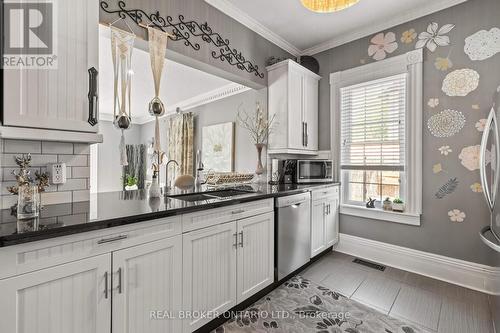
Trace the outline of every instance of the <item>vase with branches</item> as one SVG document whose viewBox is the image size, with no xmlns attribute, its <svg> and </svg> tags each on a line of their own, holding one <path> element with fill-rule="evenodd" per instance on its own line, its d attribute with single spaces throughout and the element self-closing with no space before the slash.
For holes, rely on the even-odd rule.
<svg viewBox="0 0 500 333">
<path fill-rule="evenodd" d="M 269 136 L 275 125 L 275 115 L 268 118 L 266 114 L 261 107 L 259 101 L 256 104 L 256 109 L 254 114 L 247 113 L 240 105 L 237 116 L 237 119 L 239 126 L 245 129 L 249 132 L 257 150 L 258 159 L 257 168 L 255 172 L 257 176 L 263 175 L 264 169 L 262 162 L 262 151 L 268 141 Z"/>
</svg>

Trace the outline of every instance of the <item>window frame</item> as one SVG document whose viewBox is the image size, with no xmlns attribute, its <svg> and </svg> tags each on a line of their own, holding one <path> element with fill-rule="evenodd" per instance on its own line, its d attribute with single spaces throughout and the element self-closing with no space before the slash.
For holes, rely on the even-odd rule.
<svg viewBox="0 0 500 333">
<path fill-rule="evenodd" d="M 346 187 L 342 190 L 340 214 L 350 215 L 412 225 L 420 225 L 420 218 L 422 211 L 422 134 L 423 86 L 423 51 L 419 49 L 395 57 L 330 74 L 331 127 L 332 131 L 331 140 L 332 153 L 334 157 L 334 168 L 337 181 L 341 176 L 340 162 L 341 146 L 340 138 L 341 128 L 341 101 L 340 88 L 401 74 L 407 74 L 405 134 L 405 180 L 400 183 L 404 187 L 406 196 L 405 201 L 406 208 L 405 213 L 389 212 L 378 209 L 370 209 L 360 206 L 349 204 L 344 201 Z"/>
</svg>

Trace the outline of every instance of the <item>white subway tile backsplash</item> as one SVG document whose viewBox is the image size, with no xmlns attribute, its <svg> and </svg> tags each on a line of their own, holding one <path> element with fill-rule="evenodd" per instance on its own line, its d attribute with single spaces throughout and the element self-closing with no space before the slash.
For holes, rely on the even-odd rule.
<svg viewBox="0 0 500 333">
<path fill-rule="evenodd" d="M 57 185 L 57 190 L 60 191 L 84 190 L 87 189 L 87 180 L 85 179 L 67 179 L 67 182 L 64 184 Z"/>
<path fill-rule="evenodd" d="M 72 193 L 71 191 L 68 191 L 64 192 L 58 192 L 42 193 L 41 196 L 41 201 L 42 205 L 47 205 L 65 203 L 70 203 L 72 200 Z"/>
<path fill-rule="evenodd" d="M 3 181 L 11 181 L 15 180 L 15 175 L 14 177 L 13 171 L 16 171 L 20 169 L 16 167 L 7 167 L 5 168 L 1 168 L 2 180 Z M 30 173 L 33 177 L 35 174 L 35 172 L 39 170 L 39 168 L 29 168 Z"/>
<path fill-rule="evenodd" d="M 40 167 L 45 166 L 50 163 L 57 163 L 57 155 L 40 155 L 34 154 L 36 155 L 32 155 L 32 159 L 31 166 L 34 167 Z M 17 167 L 17 164 L 15 162 L 15 157 L 21 155 L 20 153 L 16 154 L 10 153 L 8 154 L 2 154 L 2 166 L 5 167 Z"/>
<path fill-rule="evenodd" d="M 73 154 L 73 143 L 59 142 L 42 142 L 42 154 Z"/>
<path fill-rule="evenodd" d="M 12 140 L 6 139 L 4 141 L 4 153 L 28 153 L 37 154 L 41 153 L 41 141 L 16 140 Z"/>
<path fill-rule="evenodd" d="M 77 202 L 88 201 L 90 200 L 90 191 L 88 190 L 83 190 L 79 191 L 73 191 L 73 202 Z"/>
<path fill-rule="evenodd" d="M 79 143 L 74 143 L 74 149 L 73 154 L 78 155 L 89 155 L 90 153 L 90 146 L 89 144 Z"/>
<path fill-rule="evenodd" d="M 6 195 L 0 196 L 1 209 L 7 209 L 14 205 L 15 204 L 17 204 L 17 196 L 10 194 L 8 195 Z"/>
<path fill-rule="evenodd" d="M 88 167 L 72 167 L 72 177 L 70 178 L 89 178 L 90 176 L 90 168 Z"/>
<path fill-rule="evenodd" d="M 87 165 L 88 156 L 86 155 L 59 155 L 58 158 L 58 162 L 62 163 L 66 163 L 67 166 L 87 166 L 88 164 Z"/>
</svg>

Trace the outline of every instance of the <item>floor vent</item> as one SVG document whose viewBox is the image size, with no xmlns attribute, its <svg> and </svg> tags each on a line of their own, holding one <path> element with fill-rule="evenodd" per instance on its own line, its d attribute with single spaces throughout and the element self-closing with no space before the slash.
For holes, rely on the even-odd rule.
<svg viewBox="0 0 500 333">
<path fill-rule="evenodd" d="M 366 266 L 370 268 L 375 269 L 381 271 L 385 271 L 386 267 L 387 266 L 385 266 L 375 263 L 363 260 L 363 259 L 356 258 L 352 261 L 355 263 Z"/>
</svg>

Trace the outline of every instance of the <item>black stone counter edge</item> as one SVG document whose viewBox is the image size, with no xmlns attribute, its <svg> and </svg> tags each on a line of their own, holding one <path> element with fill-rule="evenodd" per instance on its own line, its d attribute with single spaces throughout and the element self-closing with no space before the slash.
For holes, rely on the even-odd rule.
<svg viewBox="0 0 500 333">
<path fill-rule="evenodd" d="M 197 206 L 179 208 L 137 215 L 133 215 L 129 216 L 103 220 L 58 228 L 32 232 L 28 232 L 20 234 L 16 234 L 0 237 L 0 247 L 10 246 L 75 234 L 80 233 L 99 230 L 141 222 L 162 218 L 190 213 L 198 211 L 232 205 L 269 198 L 273 198 L 312 191 L 311 188 L 296 189 L 275 193 L 269 193 L 261 194 L 257 193 L 244 197 L 240 197 L 230 200 L 224 200 Z"/>
</svg>

